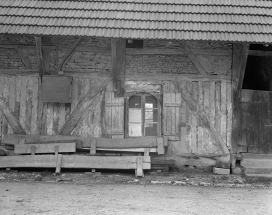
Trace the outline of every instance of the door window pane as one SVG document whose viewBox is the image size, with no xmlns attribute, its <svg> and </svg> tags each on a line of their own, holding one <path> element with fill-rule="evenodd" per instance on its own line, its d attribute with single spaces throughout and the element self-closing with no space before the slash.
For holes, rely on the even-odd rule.
<svg viewBox="0 0 272 215">
<path fill-rule="evenodd" d="M 141 125 L 143 124 L 133 123 L 129 123 L 129 136 L 132 137 L 142 136 L 142 132 L 141 129 L 142 131 L 142 127 Z"/>
<path fill-rule="evenodd" d="M 141 96 L 131 96 L 129 100 L 129 108 L 141 108 Z"/>
</svg>

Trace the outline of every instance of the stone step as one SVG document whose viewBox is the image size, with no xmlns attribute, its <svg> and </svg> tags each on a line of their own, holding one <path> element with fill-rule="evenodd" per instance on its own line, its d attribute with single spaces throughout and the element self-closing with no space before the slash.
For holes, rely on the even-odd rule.
<svg viewBox="0 0 272 215">
<path fill-rule="evenodd" d="M 246 176 L 255 177 L 261 177 L 272 178 L 272 174 L 259 174 L 250 173 L 246 174 Z"/>
<path fill-rule="evenodd" d="M 248 153 L 241 153 L 242 157 L 245 158 L 250 158 L 255 159 L 253 158 L 257 159 L 255 158 L 262 159 L 272 159 L 272 154 L 262 154 Z"/>
<path fill-rule="evenodd" d="M 247 158 L 243 157 L 241 162 L 241 166 L 251 168 L 272 168 L 272 159 L 264 158 Z"/>
<path fill-rule="evenodd" d="M 245 168 L 244 171 L 246 175 L 251 174 L 256 174 L 261 175 L 259 174 L 263 175 L 265 174 L 266 175 L 272 175 L 272 168 Z"/>
</svg>

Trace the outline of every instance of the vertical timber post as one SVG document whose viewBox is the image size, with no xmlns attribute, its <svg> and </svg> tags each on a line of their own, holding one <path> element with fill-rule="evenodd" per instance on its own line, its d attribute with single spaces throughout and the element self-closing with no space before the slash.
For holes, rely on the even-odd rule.
<svg viewBox="0 0 272 215">
<path fill-rule="evenodd" d="M 117 93 L 117 96 L 122 96 L 123 94 L 124 77 L 125 73 L 126 65 L 126 40 L 124 39 L 112 39 L 111 42 L 112 69 L 113 77 L 113 83 L 114 89 Z"/>
<path fill-rule="evenodd" d="M 232 83 L 232 112 L 233 110 L 232 117 L 232 125 L 231 144 L 232 150 L 231 148 L 232 153 L 237 153 L 238 151 L 238 146 L 241 141 L 241 132 L 242 132 L 241 128 L 242 124 L 241 107 L 241 102 L 240 104 L 242 86 L 245 72 L 248 54 L 249 46 L 249 44 L 243 44 L 239 43 L 241 44 L 233 44 L 233 49 L 232 70 L 232 75 L 231 79 Z"/>
</svg>

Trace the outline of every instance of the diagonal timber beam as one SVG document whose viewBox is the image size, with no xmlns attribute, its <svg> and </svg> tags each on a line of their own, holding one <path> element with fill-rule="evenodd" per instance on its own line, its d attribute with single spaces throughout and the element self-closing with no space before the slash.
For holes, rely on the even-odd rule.
<svg viewBox="0 0 272 215">
<path fill-rule="evenodd" d="M 14 132 L 14 134 L 26 134 L 25 130 L 23 129 L 21 125 L 12 112 L 12 111 L 6 103 L 4 99 L 1 96 L 0 99 L 0 112 L 1 110 L 4 116 L 8 122 L 10 126 Z"/>
<path fill-rule="evenodd" d="M 193 63 L 194 64 L 201 75 L 205 75 L 207 74 L 206 72 L 198 60 L 195 56 L 191 49 L 189 48 L 185 42 L 182 42 L 181 45 L 184 51 L 188 56 Z"/>
<path fill-rule="evenodd" d="M 80 44 L 83 40 L 83 37 L 79 37 L 75 42 L 71 48 L 66 54 L 62 61 L 60 63 L 58 69 L 58 71 L 62 71 L 62 69 L 69 60 L 76 50 L 76 49 Z"/>
<path fill-rule="evenodd" d="M 178 92 L 180 92 L 182 97 L 187 104 L 188 106 L 198 119 L 200 119 L 205 127 L 206 127 L 214 141 L 213 140 L 213 144 L 217 147 L 219 147 L 224 154 L 229 154 L 229 151 L 226 145 L 218 132 L 213 126 L 209 118 L 207 113 L 203 110 L 205 109 L 199 105 L 197 101 L 195 101 L 187 90 L 181 88 L 178 82 L 173 82 L 175 87 Z"/>
<path fill-rule="evenodd" d="M 13 46 L 17 53 L 19 55 L 27 70 L 32 70 L 32 65 L 27 57 L 23 52 L 21 48 L 15 45 L 13 45 Z M 8 37 L 11 42 L 11 43 L 16 44 L 17 44 L 16 40 L 11 36 Z"/>
<path fill-rule="evenodd" d="M 60 130 L 59 135 L 70 135 L 70 134 L 80 119 L 83 117 L 84 113 L 87 109 L 89 107 L 96 101 L 98 95 L 105 90 L 105 89 L 111 80 L 107 79 L 96 89 L 95 90 L 91 89 L 90 90 L 86 95 L 82 98 L 74 109 L 72 113 L 70 114 L 68 119 L 65 123 Z"/>
</svg>

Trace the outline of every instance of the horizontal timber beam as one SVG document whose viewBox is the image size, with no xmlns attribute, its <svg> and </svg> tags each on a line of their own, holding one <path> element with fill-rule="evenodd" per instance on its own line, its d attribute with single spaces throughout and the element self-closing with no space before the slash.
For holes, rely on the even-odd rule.
<svg viewBox="0 0 272 215">
<path fill-rule="evenodd" d="M 137 156 L 118 156 L 114 157 L 106 156 L 92 156 L 70 155 L 62 155 L 61 168 L 87 168 L 110 169 L 137 169 Z M 53 155 L 25 155 L 21 156 L 0 156 L 0 168 L 16 168 L 20 167 L 47 168 L 55 168 L 57 161 L 57 156 Z M 151 160 L 149 156 L 143 156 L 143 169 L 151 169 Z"/>
</svg>

